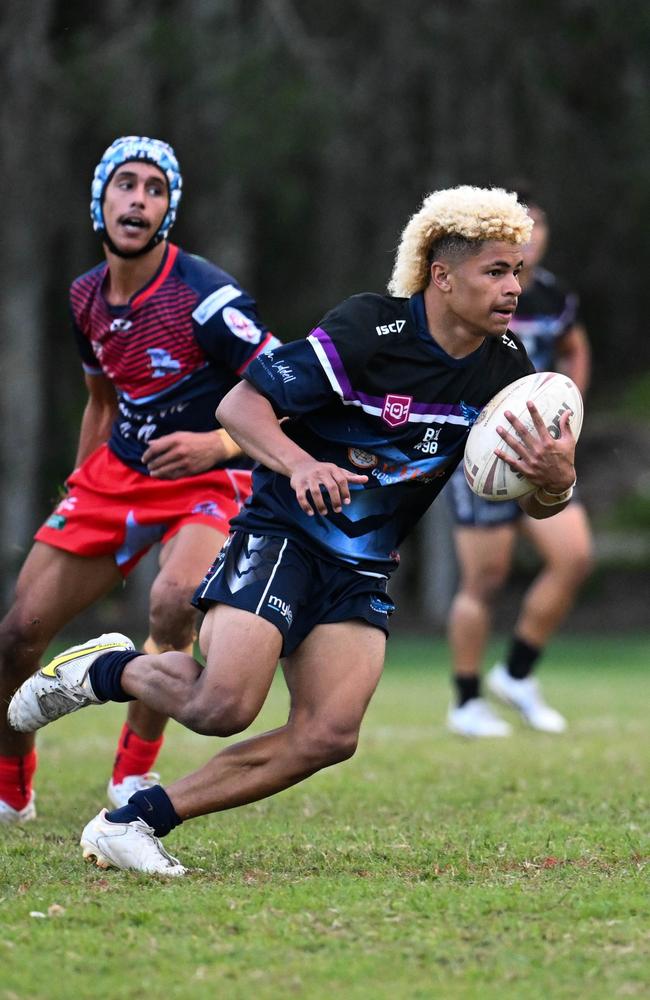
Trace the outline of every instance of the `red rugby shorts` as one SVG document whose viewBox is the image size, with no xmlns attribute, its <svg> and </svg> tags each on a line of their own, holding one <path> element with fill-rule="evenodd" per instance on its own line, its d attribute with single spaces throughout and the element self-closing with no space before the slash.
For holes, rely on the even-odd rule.
<svg viewBox="0 0 650 1000">
<path fill-rule="evenodd" d="M 251 487 L 251 471 L 221 469 L 173 480 L 155 479 L 132 469 L 115 456 L 106 445 L 101 445 L 67 480 L 68 492 L 35 535 L 36 540 L 81 556 L 89 557 L 113 555 L 120 570 L 125 577 L 154 544 L 168 542 L 185 524 L 199 523 L 208 525 L 225 536 L 229 533 L 229 520 L 237 514 Z"/>
</svg>

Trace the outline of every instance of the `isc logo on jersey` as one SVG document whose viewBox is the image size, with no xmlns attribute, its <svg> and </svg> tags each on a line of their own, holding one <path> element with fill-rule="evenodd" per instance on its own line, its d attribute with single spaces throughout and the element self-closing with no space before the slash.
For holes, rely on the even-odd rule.
<svg viewBox="0 0 650 1000">
<path fill-rule="evenodd" d="M 234 335 L 249 343 L 255 344 L 259 343 L 262 335 L 261 331 L 250 318 L 237 309 L 229 306 L 223 309 L 223 319 L 225 323 Z"/>
<path fill-rule="evenodd" d="M 376 326 L 376 331 L 379 336 L 386 335 L 390 333 L 399 333 L 406 324 L 406 320 L 397 320 L 389 324 L 380 325 Z"/>
</svg>

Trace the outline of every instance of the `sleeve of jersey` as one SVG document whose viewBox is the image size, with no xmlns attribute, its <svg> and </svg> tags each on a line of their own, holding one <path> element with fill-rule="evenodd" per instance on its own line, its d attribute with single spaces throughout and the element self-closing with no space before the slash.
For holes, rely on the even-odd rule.
<svg viewBox="0 0 650 1000">
<path fill-rule="evenodd" d="M 103 374 L 101 366 L 96 356 L 89 340 L 84 334 L 77 323 L 73 310 L 71 308 L 71 314 L 73 333 L 81 358 L 83 369 L 86 374 L 97 375 Z"/>
<path fill-rule="evenodd" d="M 203 298 L 195 308 L 192 315 L 196 339 L 211 360 L 240 376 L 252 360 L 262 353 L 279 345 L 280 341 L 271 334 L 260 320 L 254 300 L 241 289 L 229 283 L 213 291 Z"/>
<path fill-rule="evenodd" d="M 310 412 L 320 408 L 337 397 L 344 402 L 351 402 L 357 397 L 353 386 L 357 372 L 362 368 L 365 358 L 364 339 L 355 322 L 354 310 L 347 309 L 345 304 L 331 311 L 309 335 L 305 340 L 294 342 L 257 358 L 244 373 L 244 378 L 272 403 L 277 416 L 289 416 Z"/>
</svg>

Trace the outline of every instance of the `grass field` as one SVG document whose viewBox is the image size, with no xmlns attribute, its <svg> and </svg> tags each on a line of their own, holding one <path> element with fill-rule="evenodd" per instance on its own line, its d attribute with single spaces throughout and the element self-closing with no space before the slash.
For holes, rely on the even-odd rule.
<svg viewBox="0 0 650 1000">
<path fill-rule="evenodd" d="M 544 669 L 545 691 L 571 720 L 570 735 L 552 738 L 517 727 L 510 741 L 465 742 L 446 733 L 443 723 L 448 697 L 448 655 L 442 642 L 391 640 L 386 674 L 369 711 L 357 757 L 269 801 L 184 824 L 166 843 L 184 862 L 203 870 L 169 883 L 129 873 L 104 872 L 82 864 L 77 843 L 82 825 L 99 807 L 123 710 L 117 706 L 83 712 L 45 730 L 40 739 L 39 820 L 22 828 L 0 829 L 0 1000 L 79 998 L 309 998 L 527 998 L 525 999 L 650 997 L 650 810 L 648 734 L 650 638 L 577 638 L 555 642 Z M 170 779 L 202 762 L 216 743 L 172 726 L 159 764 Z M 254 730 L 281 724 L 287 704 L 280 680 Z"/>
</svg>

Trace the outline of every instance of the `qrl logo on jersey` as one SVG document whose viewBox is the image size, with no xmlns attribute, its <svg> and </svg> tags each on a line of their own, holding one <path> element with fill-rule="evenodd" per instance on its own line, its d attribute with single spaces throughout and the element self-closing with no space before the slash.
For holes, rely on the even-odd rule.
<svg viewBox="0 0 650 1000">
<path fill-rule="evenodd" d="M 394 427 L 398 426 L 407 422 L 413 397 L 390 394 L 385 397 L 384 409 L 383 407 L 382 418 L 389 426 Z"/>
</svg>

